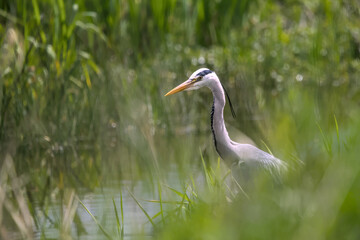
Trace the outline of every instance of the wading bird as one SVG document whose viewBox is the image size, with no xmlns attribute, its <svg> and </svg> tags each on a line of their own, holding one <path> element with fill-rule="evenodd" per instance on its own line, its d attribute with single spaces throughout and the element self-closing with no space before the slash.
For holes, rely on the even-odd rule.
<svg viewBox="0 0 360 240">
<path fill-rule="evenodd" d="M 190 78 L 167 93 L 165 96 L 171 95 L 184 90 L 196 90 L 202 87 L 207 87 L 212 91 L 213 97 L 213 103 L 211 113 L 211 128 L 215 147 L 218 154 L 223 159 L 230 169 L 243 163 L 247 165 L 253 165 L 263 167 L 271 171 L 276 170 L 277 172 L 286 167 L 284 162 L 250 144 L 242 144 L 232 141 L 229 136 L 224 121 L 223 112 L 226 101 L 225 98 L 225 92 L 229 102 L 233 114 L 233 111 L 229 97 L 222 85 L 216 73 L 206 68 L 201 68 L 194 72 L 190 77 Z"/>
</svg>

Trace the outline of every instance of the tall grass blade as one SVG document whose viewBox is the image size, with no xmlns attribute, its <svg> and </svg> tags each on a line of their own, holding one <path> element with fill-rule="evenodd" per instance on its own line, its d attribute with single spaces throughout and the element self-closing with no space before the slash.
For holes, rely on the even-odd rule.
<svg viewBox="0 0 360 240">
<path fill-rule="evenodd" d="M 183 202 L 179 201 L 166 201 L 162 200 L 161 202 L 164 204 L 180 204 Z M 160 203 L 160 200 L 141 200 L 144 201 L 154 203 Z M 189 204 L 189 202 L 184 202 L 185 204 Z"/>
<path fill-rule="evenodd" d="M 112 199 L 114 208 L 115 214 L 117 225 L 118 232 L 121 237 L 121 229 L 120 220 L 119 218 L 117 209 L 114 198 Z"/>
<path fill-rule="evenodd" d="M 90 77 L 87 66 L 84 62 L 82 65 L 84 75 L 85 75 L 86 84 L 90 90 L 92 88 L 92 84 L 90 78 Z"/>
<path fill-rule="evenodd" d="M 79 202 L 92 218 L 96 224 L 100 229 L 106 237 L 108 239 L 112 239 L 111 235 L 107 233 L 107 232 L 103 227 L 98 221 L 95 217 L 90 211 L 83 203 L 79 198 L 77 198 Z"/>
<path fill-rule="evenodd" d="M 200 149 L 200 154 L 204 170 L 206 181 L 208 185 L 209 189 L 214 185 L 213 180 L 206 166 L 206 164 L 204 160 L 203 156 L 201 152 L 201 151 Z"/>
<path fill-rule="evenodd" d="M 162 196 L 162 190 L 160 182 L 160 181 L 159 179 L 158 184 L 159 200 L 160 205 L 160 209 L 162 220 L 163 224 L 164 222 L 164 216 L 163 211 Z"/>
<path fill-rule="evenodd" d="M 235 178 L 231 175 L 232 179 L 241 192 L 242 192 L 247 199 L 251 199 L 250 198 L 246 192 L 244 190 Z"/>
<path fill-rule="evenodd" d="M 120 201 L 121 217 L 121 237 L 123 240 L 124 236 L 124 216 L 123 201 L 122 188 L 120 188 Z"/>
<path fill-rule="evenodd" d="M 184 194 L 173 188 L 169 186 L 167 186 L 168 188 L 182 198 L 183 198 L 190 202 L 190 200 L 186 193 L 186 190 Z"/>
<path fill-rule="evenodd" d="M 157 227 L 156 226 L 152 219 L 145 209 L 143 207 L 141 204 L 136 198 L 133 194 L 129 189 L 127 189 L 130 195 L 137 204 L 139 207 L 143 212 L 149 221 L 152 225 L 153 227 Z"/>
<path fill-rule="evenodd" d="M 337 119 L 335 113 L 334 115 L 334 119 L 336 130 L 337 137 L 338 149 L 338 154 L 340 154 L 340 145 L 341 147 L 340 143 L 339 130 Z"/>
<path fill-rule="evenodd" d="M 45 45 L 46 41 L 46 36 L 43 30 L 42 29 L 41 19 L 40 14 L 39 8 L 37 0 L 32 0 L 32 3 L 34 11 L 34 15 L 37 25 L 37 27 L 40 31 L 39 30 L 40 34 L 40 36 L 43 44 L 44 43 Z"/>
<path fill-rule="evenodd" d="M 197 196 L 196 192 L 198 192 L 197 189 L 197 187 L 196 187 L 194 179 L 192 175 L 191 174 L 190 178 L 192 185 L 192 189 L 191 187 L 192 191 L 192 193 L 196 198 Z"/>
<path fill-rule="evenodd" d="M 319 130 L 321 134 L 323 141 L 324 146 L 329 155 L 332 156 L 332 149 L 331 145 L 329 141 L 324 134 L 324 133 L 318 122 L 316 123 Z"/>
<path fill-rule="evenodd" d="M 273 154 L 267 144 L 262 140 L 261 141 L 264 145 L 269 153 L 272 155 L 273 155 Z"/>
<path fill-rule="evenodd" d="M 185 197 L 188 198 L 187 194 L 186 193 L 188 187 L 186 187 L 184 193 L 180 204 L 178 208 L 178 212 L 180 212 L 180 214 L 184 212 L 182 210 L 186 208 L 184 208 L 185 202 Z M 188 206 L 189 208 L 189 205 Z"/>
<path fill-rule="evenodd" d="M 153 220 L 162 215 L 163 214 L 162 211 L 159 211 L 159 212 L 155 214 L 152 218 Z M 165 221 L 163 220 L 162 220 L 163 222 Z"/>
</svg>

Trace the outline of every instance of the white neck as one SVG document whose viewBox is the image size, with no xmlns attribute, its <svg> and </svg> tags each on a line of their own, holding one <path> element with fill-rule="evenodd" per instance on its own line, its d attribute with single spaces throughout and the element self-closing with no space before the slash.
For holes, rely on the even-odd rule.
<svg viewBox="0 0 360 240">
<path fill-rule="evenodd" d="M 220 149 L 221 149 L 229 145 L 231 140 L 230 140 L 224 121 L 223 112 L 226 101 L 225 100 L 225 94 L 222 86 L 219 80 L 215 79 L 218 81 L 212 81 L 212 82 L 208 87 L 211 89 L 213 96 L 214 101 L 211 115 L 212 121 L 212 126 L 211 124 L 214 140 L 215 146 L 217 151 L 221 157 L 225 157 L 220 155 Z"/>
</svg>

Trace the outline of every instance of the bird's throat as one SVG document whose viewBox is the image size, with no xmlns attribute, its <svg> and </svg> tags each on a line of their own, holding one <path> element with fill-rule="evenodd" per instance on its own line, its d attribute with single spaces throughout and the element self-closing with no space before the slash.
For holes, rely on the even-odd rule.
<svg viewBox="0 0 360 240">
<path fill-rule="evenodd" d="M 213 136 L 213 139 L 216 150 L 220 156 L 220 157 L 224 158 L 223 154 L 221 153 L 227 152 L 226 147 L 230 142 L 231 141 L 228 135 L 228 133 L 226 129 L 223 116 L 223 112 L 225 104 L 225 99 L 223 91 L 219 91 L 219 88 L 212 90 L 214 99 L 211 112 L 211 128 Z"/>
</svg>

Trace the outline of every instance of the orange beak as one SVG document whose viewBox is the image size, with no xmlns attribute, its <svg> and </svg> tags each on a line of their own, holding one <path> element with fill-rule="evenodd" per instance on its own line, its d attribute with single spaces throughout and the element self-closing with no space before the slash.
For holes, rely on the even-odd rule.
<svg viewBox="0 0 360 240">
<path fill-rule="evenodd" d="M 174 88 L 165 95 L 166 96 L 171 95 L 184 90 L 190 87 L 194 82 L 190 80 L 188 80 L 186 81 Z"/>
</svg>

